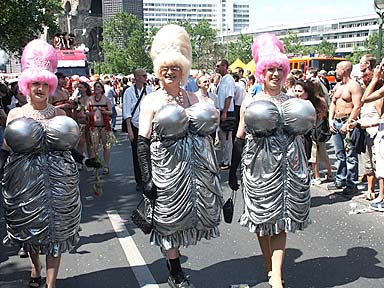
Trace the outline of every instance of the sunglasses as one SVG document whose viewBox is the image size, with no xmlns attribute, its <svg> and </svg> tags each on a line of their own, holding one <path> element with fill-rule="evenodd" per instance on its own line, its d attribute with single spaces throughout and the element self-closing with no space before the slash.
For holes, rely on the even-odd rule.
<svg viewBox="0 0 384 288">
<path fill-rule="evenodd" d="M 170 70 L 172 72 L 176 72 L 181 71 L 181 67 L 174 65 L 172 66 L 164 66 L 160 67 L 160 71 L 163 72 L 168 72 Z"/>
</svg>

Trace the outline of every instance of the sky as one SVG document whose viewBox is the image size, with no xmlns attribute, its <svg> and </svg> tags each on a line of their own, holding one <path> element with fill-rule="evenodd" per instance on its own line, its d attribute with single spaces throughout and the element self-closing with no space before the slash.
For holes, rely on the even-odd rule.
<svg viewBox="0 0 384 288">
<path fill-rule="evenodd" d="M 253 28 L 264 28 L 268 26 L 273 26 L 287 24 L 299 24 L 343 18 L 376 14 L 375 13 L 374 6 L 374 0 L 318 0 L 316 1 L 310 0 L 252 0 L 256 8 L 253 13 L 251 10 L 251 17 L 255 17 L 256 26 Z"/>
</svg>

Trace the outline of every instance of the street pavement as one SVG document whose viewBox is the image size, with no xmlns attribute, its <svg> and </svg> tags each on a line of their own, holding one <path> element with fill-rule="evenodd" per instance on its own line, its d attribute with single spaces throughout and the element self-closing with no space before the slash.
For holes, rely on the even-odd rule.
<svg viewBox="0 0 384 288">
<path fill-rule="evenodd" d="M 88 288 L 127 287 L 131 288 L 144 287 L 167 287 L 167 268 L 159 248 L 149 244 L 149 238 L 133 225 L 130 219 L 130 214 L 140 200 L 140 194 L 136 192 L 131 161 L 131 148 L 126 136 L 120 132 L 116 132 L 119 143 L 112 148 L 112 157 L 110 175 L 102 176 L 103 193 L 97 197 L 91 189 L 95 179 L 92 171 L 81 170 L 81 192 L 83 205 L 81 241 L 74 251 L 63 255 L 56 288 L 70 288 L 75 287 Z M 312 186 L 312 207 L 311 212 L 312 224 L 304 231 L 288 235 L 286 255 L 284 265 L 284 276 L 286 287 L 305 288 L 348 287 L 353 288 L 384 287 L 384 233 L 383 222 L 384 213 L 366 211 L 367 203 L 354 201 L 338 192 L 330 192 L 324 189 L 326 183 L 318 186 Z M 197 245 L 181 250 L 182 265 L 197 288 L 207 288 L 240 287 L 235 285 L 243 284 L 258 288 L 269 287 L 263 268 L 263 261 L 256 237 L 238 224 L 236 220 L 240 217 L 243 205 L 241 194 L 238 193 L 235 205 L 235 215 L 233 224 L 220 224 L 221 237 L 211 240 L 202 240 Z M 28 287 L 30 265 L 28 259 L 22 259 L 17 256 L 17 247 L 9 248 L 0 245 L 0 288 Z M 221 180 L 225 198 L 229 197 L 231 192 L 226 183 L 228 172 L 223 171 Z M 5 226 L 2 208 L 0 208 L 0 238 L 4 238 Z"/>
</svg>

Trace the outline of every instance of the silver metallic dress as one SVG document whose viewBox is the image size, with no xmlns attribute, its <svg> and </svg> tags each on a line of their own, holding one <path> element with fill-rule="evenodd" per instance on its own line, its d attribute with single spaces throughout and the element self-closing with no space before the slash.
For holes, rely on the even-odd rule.
<svg viewBox="0 0 384 288">
<path fill-rule="evenodd" d="M 240 224 L 248 228 L 250 232 L 255 232 L 261 236 L 278 234 L 283 231 L 293 232 L 297 229 L 302 231 L 310 222 L 310 181 L 302 136 L 312 128 L 316 119 L 315 109 L 309 101 L 294 98 L 290 99 L 285 93 L 272 97 L 259 93 L 246 108 L 244 117 L 247 132 L 245 145 L 242 158 L 242 180 L 245 205 L 244 212 L 240 219 Z"/>
<path fill-rule="evenodd" d="M 40 252 L 49 255 L 58 256 L 62 253 L 70 250 L 77 242 L 79 238 L 78 232 L 80 220 L 81 208 L 80 195 L 78 186 L 79 182 L 79 175 L 74 161 L 69 150 L 76 145 L 79 135 L 79 128 L 74 120 L 66 116 L 57 116 L 48 120 L 42 120 L 38 121 L 31 118 L 22 117 L 11 121 L 5 129 L 5 139 L 12 151 L 4 169 L 3 186 L 3 192 L 5 207 L 5 217 L 7 228 L 7 235 L 4 239 L 4 244 L 9 245 L 13 244 L 18 245 L 22 244 L 27 251 Z"/>
<path fill-rule="evenodd" d="M 223 201 L 222 192 L 220 184 L 218 164 L 212 140 L 208 135 L 215 131 L 217 127 L 219 114 L 215 108 L 209 104 L 200 102 L 184 110 L 180 105 L 170 104 L 164 105 L 156 114 L 153 121 L 153 129 L 151 143 L 151 158 L 153 182 L 158 188 L 158 197 L 156 201 L 154 217 L 155 227 L 150 238 L 151 243 L 167 249 L 183 246 L 194 245 L 203 238 L 208 239 L 219 236 L 218 224 L 220 224 Z M 150 218 L 152 206 L 147 203 L 147 217 Z"/>
</svg>

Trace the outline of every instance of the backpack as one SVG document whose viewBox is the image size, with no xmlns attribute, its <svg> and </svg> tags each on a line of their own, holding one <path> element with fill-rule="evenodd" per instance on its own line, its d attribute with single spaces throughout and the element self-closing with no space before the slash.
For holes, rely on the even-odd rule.
<svg viewBox="0 0 384 288">
<path fill-rule="evenodd" d="M 325 142 L 329 141 L 332 135 L 332 133 L 331 133 L 328 120 L 325 118 L 321 120 L 321 122 L 316 124 L 312 131 L 312 139 L 316 142 Z"/>
</svg>

